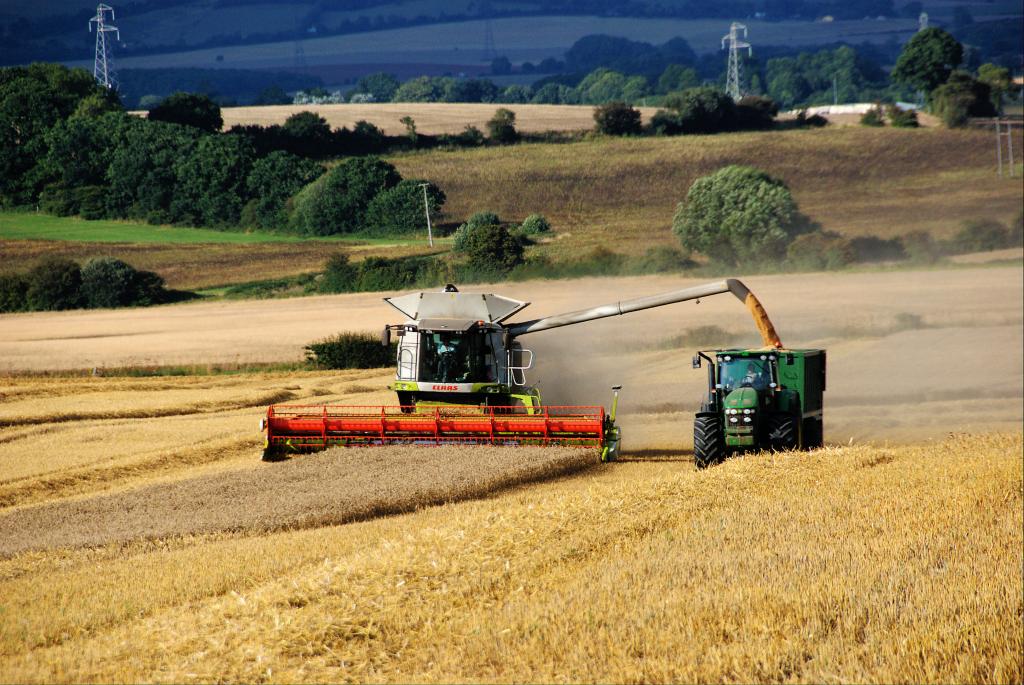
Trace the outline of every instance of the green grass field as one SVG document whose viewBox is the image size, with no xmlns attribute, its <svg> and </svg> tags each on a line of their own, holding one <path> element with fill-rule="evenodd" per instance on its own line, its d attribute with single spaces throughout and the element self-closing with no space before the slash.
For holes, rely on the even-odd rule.
<svg viewBox="0 0 1024 685">
<path fill-rule="evenodd" d="M 199 243 L 244 244 L 315 241 L 381 246 L 404 245 L 414 245 L 423 241 L 413 238 L 372 238 L 341 236 L 313 238 L 258 232 L 226 231 L 188 227 L 154 226 L 138 222 L 101 220 L 89 221 L 74 217 L 60 217 L 43 214 L 12 212 L 0 213 L 0 240 L 54 240 L 59 241 L 149 244 L 190 244 Z"/>
</svg>

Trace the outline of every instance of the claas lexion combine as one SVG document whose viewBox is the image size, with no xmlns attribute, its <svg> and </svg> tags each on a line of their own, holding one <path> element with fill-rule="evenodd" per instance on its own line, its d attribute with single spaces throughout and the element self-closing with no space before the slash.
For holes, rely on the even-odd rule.
<svg viewBox="0 0 1024 685">
<path fill-rule="evenodd" d="M 527 334 L 730 292 L 749 308 L 765 345 L 758 349 L 701 351 L 694 359 L 695 368 L 708 361 L 708 389 L 695 420 L 695 461 L 699 467 L 709 466 L 735 451 L 766 448 L 781 449 L 807 448 L 822 444 L 821 394 L 824 390 L 824 351 L 784 349 L 761 303 L 738 279 L 727 280 L 523 322 L 505 323 L 530 304 L 492 294 L 465 293 L 450 285 L 440 292 L 419 292 L 383 299 L 406 318 L 405 322 L 384 327 L 381 343 L 387 346 L 397 337 L 396 372 L 392 385 L 398 400 L 394 406 L 271 405 L 261 426 L 265 432 L 265 460 L 337 446 L 420 444 L 567 445 L 601 449 L 602 462 L 617 458 L 622 434 L 615 421 L 620 386 L 615 386 L 610 413 L 600 406 L 548 406 L 543 404 L 538 388 L 527 383 L 526 373 L 533 365 L 533 353 L 519 342 Z"/>
</svg>

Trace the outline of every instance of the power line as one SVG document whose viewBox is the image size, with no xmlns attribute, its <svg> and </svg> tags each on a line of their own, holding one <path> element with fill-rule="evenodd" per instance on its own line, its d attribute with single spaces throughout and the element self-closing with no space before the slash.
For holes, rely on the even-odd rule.
<svg viewBox="0 0 1024 685">
<path fill-rule="evenodd" d="M 745 47 L 748 51 L 748 56 L 752 56 L 752 48 L 751 44 L 739 38 L 739 30 L 743 31 L 743 38 L 747 38 L 747 27 L 741 23 L 733 22 L 730 27 L 730 32 L 722 38 L 722 50 L 728 41 L 729 45 L 729 51 L 726 92 L 734 101 L 738 101 L 741 97 L 740 81 L 741 77 L 741 67 L 739 57 L 739 50 Z"/>
<path fill-rule="evenodd" d="M 107 33 L 115 33 L 118 41 L 120 40 L 118 28 L 107 23 L 106 15 L 109 11 L 111 20 L 115 19 L 113 8 L 105 4 L 98 4 L 95 17 L 89 19 L 89 29 L 92 33 L 93 23 L 96 23 L 96 37 L 94 63 L 94 77 L 99 84 L 109 89 L 116 89 L 117 85 L 113 64 L 112 47 L 107 38 Z"/>
</svg>

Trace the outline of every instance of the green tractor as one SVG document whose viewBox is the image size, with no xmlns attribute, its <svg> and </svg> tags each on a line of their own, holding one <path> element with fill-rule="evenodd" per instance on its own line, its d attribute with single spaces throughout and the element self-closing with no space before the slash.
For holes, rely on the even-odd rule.
<svg viewBox="0 0 1024 685">
<path fill-rule="evenodd" d="M 693 368 L 701 368 L 703 359 L 708 365 L 707 393 L 694 420 L 694 457 L 697 468 L 706 468 L 737 452 L 757 450 L 783 451 L 815 448 L 823 446 L 823 396 L 826 386 L 826 352 L 819 349 L 783 349 L 770 347 L 750 350 L 730 349 L 698 352 L 693 358 Z"/>
</svg>

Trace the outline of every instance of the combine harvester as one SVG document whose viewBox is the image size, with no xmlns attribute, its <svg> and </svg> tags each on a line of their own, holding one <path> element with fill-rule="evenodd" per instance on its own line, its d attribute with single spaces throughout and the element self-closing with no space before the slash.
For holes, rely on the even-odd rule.
<svg viewBox="0 0 1024 685">
<path fill-rule="evenodd" d="M 727 369 L 732 358 L 750 359 L 776 380 L 759 395 L 762 405 L 795 412 L 792 396 L 783 394 L 775 364 L 779 357 L 789 358 L 807 351 L 785 351 L 760 301 L 738 280 L 729 279 L 699 286 L 519 323 L 503 323 L 530 304 L 491 294 L 462 293 L 449 284 L 442 292 L 421 292 L 383 299 L 407 318 L 404 323 L 385 326 L 381 343 L 389 347 L 393 333 L 398 338 L 396 376 L 389 388 L 397 392 L 398 404 L 391 406 L 271 405 L 260 427 L 265 431 L 264 459 L 273 460 L 289 454 L 315 451 L 335 446 L 422 444 L 562 445 L 600 448 L 602 462 L 617 458 L 622 433 L 615 423 L 619 386 L 615 386 L 610 414 L 600 406 L 544 406 L 537 388 L 527 384 L 525 372 L 533 366 L 533 352 L 522 347 L 518 339 L 527 334 L 730 292 L 750 310 L 764 343 L 763 349 L 722 351 L 717 368 Z M 725 396 L 715 378 L 698 416 L 701 440 L 711 451 L 696 458 L 699 467 L 719 461 L 727 452 L 781 443 L 760 430 L 748 435 L 751 422 L 732 428 L 730 396 Z M 743 408 L 749 408 L 748 388 L 743 388 Z M 735 438 L 739 427 L 744 434 L 741 439 Z"/>
</svg>

